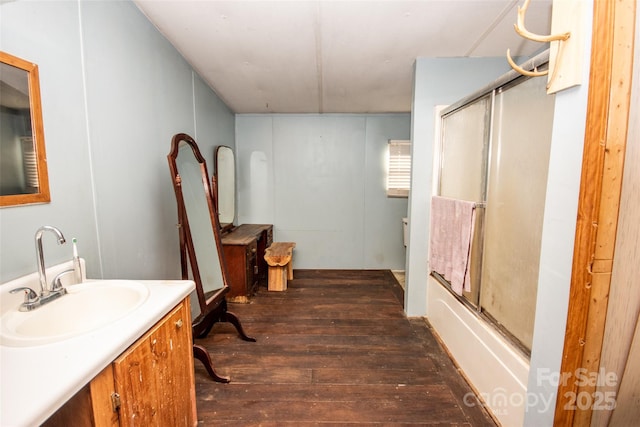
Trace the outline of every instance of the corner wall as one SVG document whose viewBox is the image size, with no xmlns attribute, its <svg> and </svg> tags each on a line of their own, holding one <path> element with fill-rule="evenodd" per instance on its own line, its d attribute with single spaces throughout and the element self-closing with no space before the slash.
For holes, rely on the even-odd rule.
<svg viewBox="0 0 640 427">
<path fill-rule="evenodd" d="M 410 114 L 278 114 L 274 115 L 238 115 L 236 119 L 236 150 L 238 177 L 238 223 L 274 223 L 274 240 L 297 242 L 294 268 L 347 269 L 404 269 L 405 253 L 402 238 L 402 219 L 407 214 L 407 198 L 390 198 L 386 196 L 386 163 L 387 143 L 389 139 L 408 139 L 410 130 Z"/>
</svg>

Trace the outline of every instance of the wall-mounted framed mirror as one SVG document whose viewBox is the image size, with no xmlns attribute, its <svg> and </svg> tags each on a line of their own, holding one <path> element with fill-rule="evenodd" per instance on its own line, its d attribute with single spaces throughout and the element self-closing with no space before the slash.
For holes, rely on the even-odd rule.
<svg viewBox="0 0 640 427">
<path fill-rule="evenodd" d="M 227 269 L 225 263 L 221 244 L 220 229 L 214 194 L 209 184 L 209 179 L 206 163 L 195 141 L 189 135 L 180 133 L 173 137 L 168 159 L 178 210 L 182 279 L 192 279 L 196 284 L 196 290 L 191 296 L 192 329 L 194 338 L 203 338 L 207 336 L 216 322 L 229 322 L 235 326 L 241 338 L 247 341 L 256 341 L 246 335 L 236 315 L 227 311 L 226 295 L 229 290 Z M 194 343 L 194 356 L 202 361 L 213 380 L 227 383 L 229 380 L 216 374 L 207 350 L 203 347 Z"/>
<path fill-rule="evenodd" d="M 220 225 L 223 232 L 233 229 L 234 225 L 235 211 L 235 162 L 233 150 L 227 146 L 220 145 L 215 148 L 214 155 L 214 180 L 215 184 L 217 205 Z"/>
<path fill-rule="evenodd" d="M 38 65 L 29 62 L 4 52 L 0 51 L 0 207 L 49 202 L 50 198 L 39 83 Z"/>
</svg>

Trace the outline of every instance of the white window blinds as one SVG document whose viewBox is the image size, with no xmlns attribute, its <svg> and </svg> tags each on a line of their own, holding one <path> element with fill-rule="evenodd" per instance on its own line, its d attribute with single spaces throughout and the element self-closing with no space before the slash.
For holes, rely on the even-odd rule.
<svg viewBox="0 0 640 427">
<path fill-rule="evenodd" d="M 26 190 L 30 193 L 38 189 L 39 186 L 37 158 L 33 138 L 26 136 L 20 138 L 22 148 L 24 173 L 26 185 Z"/>
<path fill-rule="evenodd" d="M 411 149 L 410 141 L 404 140 L 389 140 L 388 145 L 388 165 L 387 188 L 387 195 L 391 197 L 408 197 L 410 187 L 411 171 Z"/>
</svg>

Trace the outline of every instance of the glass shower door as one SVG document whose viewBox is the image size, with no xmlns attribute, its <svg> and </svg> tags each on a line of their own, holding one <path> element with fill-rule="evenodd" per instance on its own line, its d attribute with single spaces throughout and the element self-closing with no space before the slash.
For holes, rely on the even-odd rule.
<svg viewBox="0 0 640 427">
<path fill-rule="evenodd" d="M 503 90 L 498 90 L 495 96 L 493 125 L 487 191 L 487 201 L 484 226 L 484 243 L 480 301 L 482 311 L 530 350 L 532 342 L 536 302 L 541 241 L 554 106 L 554 96 L 546 94 L 546 79 L 533 78 Z"/>
<path fill-rule="evenodd" d="M 442 140 L 447 142 L 441 147 L 440 158 L 439 195 L 455 199 L 484 203 L 486 192 L 487 165 L 489 149 L 489 135 L 491 119 L 491 93 L 443 117 L 442 124 Z M 470 278 L 471 292 L 463 292 L 463 297 L 476 308 L 478 306 L 480 291 L 480 273 L 482 250 L 482 227 L 476 225 L 472 243 L 470 267 Z M 476 224 L 483 224 L 484 209 L 476 209 Z"/>
</svg>

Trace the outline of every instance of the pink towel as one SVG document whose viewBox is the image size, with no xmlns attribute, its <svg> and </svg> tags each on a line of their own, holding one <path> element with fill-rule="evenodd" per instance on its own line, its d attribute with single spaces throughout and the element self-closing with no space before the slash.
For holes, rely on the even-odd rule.
<svg viewBox="0 0 640 427">
<path fill-rule="evenodd" d="M 431 203 L 430 248 L 430 271 L 435 271 L 449 281 L 454 292 L 461 296 L 463 291 L 470 292 L 470 263 L 471 245 L 474 231 L 476 202 L 472 202 L 452 199 L 438 196 L 433 196 Z"/>
</svg>

